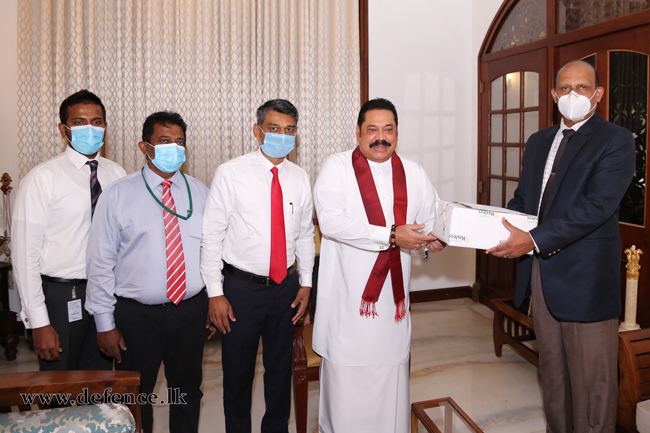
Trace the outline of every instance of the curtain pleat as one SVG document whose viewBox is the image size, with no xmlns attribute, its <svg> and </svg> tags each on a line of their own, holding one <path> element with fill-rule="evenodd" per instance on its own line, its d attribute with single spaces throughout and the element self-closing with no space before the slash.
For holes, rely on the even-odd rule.
<svg viewBox="0 0 650 433">
<path fill-rule="evenodd" d="M 178 111 L 188 124 L 186 171 L 208 184 L 218 164 L 258 148 L 251 132 L 257 107 L 272 97 L 287 99 L 297 105 L 300 115 L 296 160 L 314 179 L 323 160 L 333 153 L 352 148 L 355 144 L 355 124 L 360 101 L 358 1 L 341 0 L 27 0 L 19 2 L 18 42 L 19 166 L 21 177 L 36 165 L 59 153 L 65 146 L 56 129 L 59 105 L 65 97 L 85 87 L 101 97 L 107 109 L 107 156 L 132 173 L 144 164 L 144 158 L 137 148 L 143 122 L 148 114 L 161 110 Z"/>
</svg>

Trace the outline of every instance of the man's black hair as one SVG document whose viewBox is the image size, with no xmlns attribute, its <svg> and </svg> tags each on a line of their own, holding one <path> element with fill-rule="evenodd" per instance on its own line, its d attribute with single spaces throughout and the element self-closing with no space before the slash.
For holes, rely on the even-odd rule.
<svg viewBox="0 0 650 433">
<path fill-rule="evenodd" d="M 396 127 L 398 124 L 398 117 L 396 109 L 392 102 L 384 98 L 376 98 L 370 100 L 363 104 L 359 113 L 358 120 L 357 124 L 360 128 L 365 120 L 366 111 L 374 110 L 388 110 L 393 113 Z"/>
<path fill-rule="evenodd" d="M 573 61 L 567 62 L 567 63 L 557 70 L 554 78 L 553 89 L 557 89 L 557 79 L 560 72 L 563 69 L 568 65 L 572 63 L 576 63 L 580 62 L 585 64 L 589 66 L 593 69 L 595 76 L 595 87 L 598 88 L 600 83 L 599 82 L 599 74 L 597 70 L 593 65 L 586 61 L 582 60 L 575 60 Z"/>
<path fill-rule="evenodd" d="M 148 116 L 143 125 L 142 136 L 142 141 L 150 143 L 154 131 L 154 127 L 156 124 L 168 126 L 171 125 L 177 125 L 181 127 L 183 132 L 183 135 L 186 136 L 187 125 L 184 121 L 180 114 L 168 111 L 160 111 L 152 114 Z"/>
<path fill-rule="evenodd" d="M 83 89 L 69 96 L 61 103 L 59 113 L 60 122 L 65 125 L 67 122 L 69 114 L 69 108 L 74 105 L 79 104 L 93 104 L 98 105 L 101 107 L 104 123 L 106 120 L 106 110 L 100 98 L 93 93 L 85 89 Z"/>
<path fill-rule="evenodd" d="M 272 110 L 282 114 L 291 115 L 297 123 L 299 118 L 297 109 L 292 103 L 286 100 L 282 99 L 274 99 L 266 102 L 261 106 L 257 109 L 256 116 L 257 120 L 257 124 L 261 127 L 267 114 L 269 110 Z"/>
</svg>

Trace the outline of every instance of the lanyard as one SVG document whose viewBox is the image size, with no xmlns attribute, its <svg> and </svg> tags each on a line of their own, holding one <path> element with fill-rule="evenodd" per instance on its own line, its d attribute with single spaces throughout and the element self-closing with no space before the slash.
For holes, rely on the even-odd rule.
<svg viewBox="0 0 650 433">
<path fill-rule="evenodd" d="M 173 211 L 164 205 L 154 194 L 148 184 L 144 175 L 144 168 L 143 166 L 141 173 L 147 189 L 151 195 L 162 208 L 175 216 L 184 220 L 188 220 L 192 216 L 193 212 L 193 207 L 192 196 L 190 188 L 187 180 L 183 172 L 181 170 L 180 172 L 185 181 L 188 193 L 190 206 L 187 212 L 187 216 L 185 217 L 178 214 Z"/>
</svg>

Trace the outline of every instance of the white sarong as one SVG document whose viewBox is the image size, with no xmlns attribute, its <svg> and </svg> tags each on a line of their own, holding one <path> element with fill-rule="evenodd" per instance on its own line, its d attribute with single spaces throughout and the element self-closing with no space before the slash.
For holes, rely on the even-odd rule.
<svg viewBox="0 0 650 433">
<path fill-rule="evenodd" d="M 408 433 L 410 425 L 409 369 L 408 361 L 398 365 L 374 366 L 342 366 L 334 364 L 324 358 L 321 360 L 320 375 L 319 433 Z"/>
</svg>

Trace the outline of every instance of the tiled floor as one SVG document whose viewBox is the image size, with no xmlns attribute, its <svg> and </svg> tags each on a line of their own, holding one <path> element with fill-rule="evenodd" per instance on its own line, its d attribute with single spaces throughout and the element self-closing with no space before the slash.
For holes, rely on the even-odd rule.
<svg viewBox="0 0 650 433">
<path fill-rule="evenodd" d="M 495 357 L 492 340 L 492 310 L 467 298 L 412 305 L 412 366 L 410 388 L 412 402 L 451 396 L 485 433 L 536 433 L 545 431 L 545 427 L 537 369 L 505 345 L 502 358 Z M 221 347 L 219 338 L 207 343 L 204 356 L 203 400 L 199 431 L 209 433 L 225 431 L 222 401 Z M 17 362 L 0 361 L 0 373 L 38 370 L 35 354 L 27 349 L 25 341 L 21 339 Z M 262 377 L 263 369 L 260 355 L 254 384 L 252 416 L 254 432 L 259 432 L 264 409 Z M 309 394 L 309 413 L 308 432 L 317 432 L 318 400 L 318 383 L 311 383 Z M 167 432 L 168 407 L 162 405 L 154 408 L 155 432 Z M 165 393 L 166 383 L 161 372 L 156 390 L 160 394 Z M 294 416 L 292 412 L 289 430 L 295 432 Z"/>
</svg>

